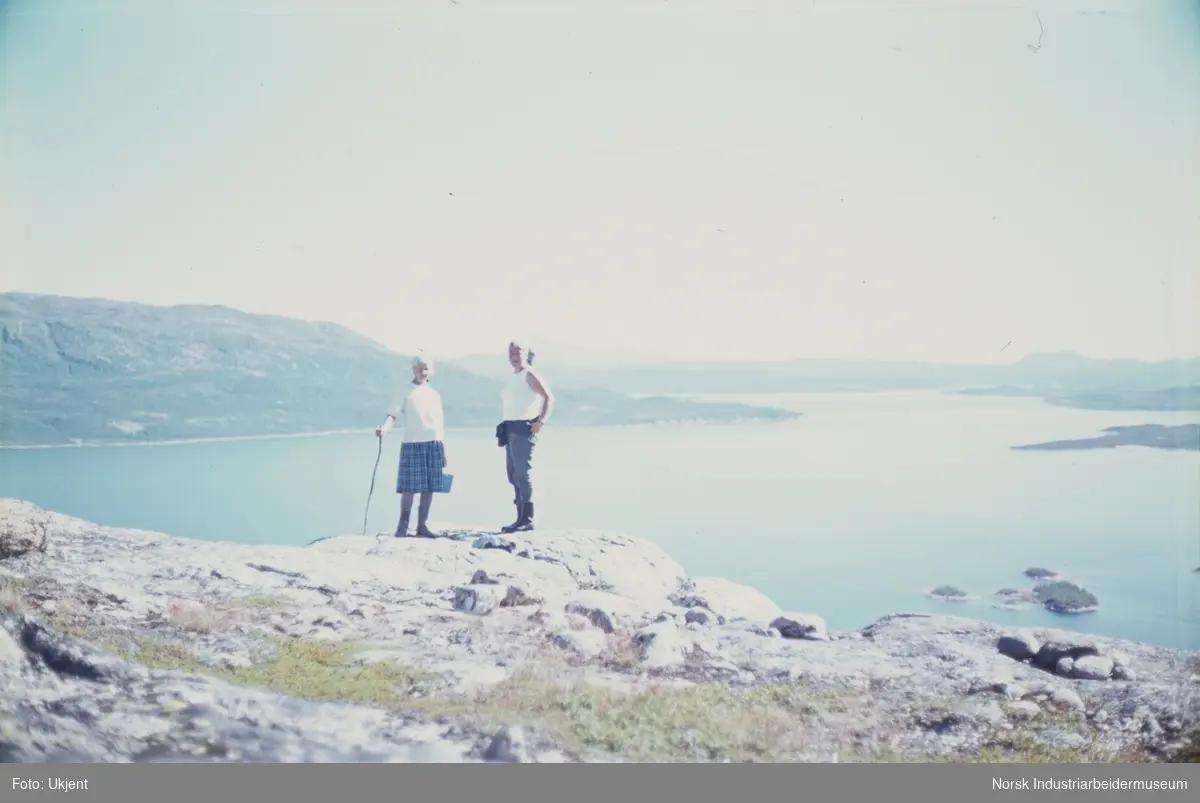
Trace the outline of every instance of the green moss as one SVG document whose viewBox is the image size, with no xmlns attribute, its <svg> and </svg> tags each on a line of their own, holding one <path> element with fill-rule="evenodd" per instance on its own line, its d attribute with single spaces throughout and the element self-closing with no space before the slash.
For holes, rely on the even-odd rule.
<svg viewBox="0 0 1200 803">
<path fill-rule="evenodd" d="M 969 757 L 969 761 L 976 763 L 1076 764 L 1087 763 L 1121 763 L 1127 759 L 1102 748 L 1097 743 L 1094 735 L 1089 743 L 1079 747 L 1057 747 L 1044 743 L 1033 733 L 1018 730 L 994 735 L 990 744 L 973 756 Z"/>
<path fill-rule="evenodd" d="M 806 747 L 809 719 L 844 709 L 847 702 L 838 694 L 812 693 L 793 685 L 775 685 L 744 690 L 720 684 L 658 688 L 635 693 L 592 686 L 561 686 L 529 675 L 515 677 L 491 689 L 476 702 L 478 716 L 489 723 L 515 722 L 554 736 L 565 747 L 581 752 L 606 751 L 634 761 L 653 762 L 730 760 L 737 761 L 786 761 Z"/>
<path fill-rule="evenodd" d="M 223 669 L 204 666 L 186 649 L 176 645 L 143 638 L 136 650 L 126 655 L 130 660 L 155 668 L 203 674 L 238 685 L 261 688 L 300 698 L 321 701 L 342 701 L 381 706 L 399 705 L 412 688 L 436 676 L 410 666 L 383 662 L 358 665 L 351 663 L 355 651 L 353 646 L 279 639 L 275 656 L 269 662 L 245 668 Z"/>
</svg>

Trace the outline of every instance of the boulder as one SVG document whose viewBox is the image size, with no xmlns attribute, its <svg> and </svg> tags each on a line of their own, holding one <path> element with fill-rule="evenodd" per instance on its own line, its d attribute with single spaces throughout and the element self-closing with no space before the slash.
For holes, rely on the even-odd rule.
<svg viewBox="0 0 1200 803">
<path fill-rule="evenodd" d="M 784 639 L 800 639 L 822 641 L 828 641 L 828 633 L 826 623 L 822 617 L 808 613 L 798 613 L 790 612 L 775 618 L 770 624 L 770 628 L 777 630 Z"/>
<path fill-rule="evenodd" d="M 1000 653 L 1017 661 L 1031 661 L 1037 654 L 1041 647 L 1037 639 L 1028 633 L 1011 633 L 1000 638 L 997 643 L 997 648 Z"/>
<path fill-rule="evenodd" d="M 1054 672 L 1060 660 L 1064 658 L 1069 658 L 1073 661 L 1085 656 L 1099 654 L 1099 650 L 1095 644 L 1089 641 L 1074 641 L 1052 640 L 1042 644 L 1033 660 L 1035 665 L 1047 671 Z"/>
<path fill-rule="evenodd" d="M 783 613 L 779 606 L 758 590 L 723 578 L 713 577 L 692 578 L 672 597 L 672 601 L 684 608 L 702 607 L 727 620 L 742 619 L 753 621 L 770 621 Z"/>
<path fill-rule="evenodd" d="M 684 647 L 678 628 L 674 622 L 662 622 L 647 626 L 636 634 L 634 641 L 641 653 L 642 661 L 647 668 L 656 668 L 660 669 L 672 667 L 682 663 L 684 656 Z"/>
<path fill-rule="evenodd" d="M 454 593 L 453 606 L 456 611 L 478 615 L 487 615 L 500 606 L 505 597 L 496 585 L 469 585 L 462 587 L 456 588 Z"/>
<path fill-rule="evenodd" d="M 1088 680 L 1107 680 L 1112 677 L 1115 666 L 1113 657 L 1104 655 L 1084 655 L 1074 660 L 1070 675 L 1076 678 Z"/>
</svg>

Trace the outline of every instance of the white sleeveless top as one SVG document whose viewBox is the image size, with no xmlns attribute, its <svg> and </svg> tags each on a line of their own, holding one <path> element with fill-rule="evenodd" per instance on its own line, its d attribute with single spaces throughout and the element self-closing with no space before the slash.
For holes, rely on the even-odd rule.
<svg viewBox="0 0 1200 803">
<path fill-rule="evenodd" d="M 528 385 L 528 370 L 513 373 L 506 379 L 501 391 L 503 421 L 527 421 L 537 418 L 541 411 L 542 398 Z"/>
</svg>

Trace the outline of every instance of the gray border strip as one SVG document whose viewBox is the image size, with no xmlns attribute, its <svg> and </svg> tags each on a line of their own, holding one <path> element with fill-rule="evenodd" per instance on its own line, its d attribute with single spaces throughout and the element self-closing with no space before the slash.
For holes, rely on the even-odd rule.
<svg viewBox="0 0 1200 803">
<path fill-rule="evenodd" d="M 1195 800 L 1200 792 L 1200 765 L 893 765 L 507 765 L 260 765 L 210 763 L 163 765 L 8 764 L 0 775 L 0 801 L 18 803 L 75 800 L 84 803 L 209 803 L 216 801 L 267 803 L 408 803 L 461 803 L 473 800 L 518 800 L 524 803 L 602 803 L 650 801 L 654 803 L 795 803 L 807 800 L 917 801 L 928 803 L 1040 801 L 1104 803 Z"/>
</svg>

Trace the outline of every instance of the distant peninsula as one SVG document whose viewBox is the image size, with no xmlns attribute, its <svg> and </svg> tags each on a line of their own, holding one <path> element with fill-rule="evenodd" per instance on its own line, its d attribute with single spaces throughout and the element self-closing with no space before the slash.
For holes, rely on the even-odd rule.
<svg viewBox="0 0 1200 803">
<path fill-rule="evenodd" d="M 1189 385 L 1149 390 L 1094 391 L 1060 395 L 1049 395 L 1044 399 L 1048 404 L 1079 409 L 1103 411 L 1189 411 L 1200 410 L 1200 385 Z"/>
<path fill-rule="evenodd" d="M 1072 392 L 1030 386 L 998 385 L 985 387 L 974 387 L 951 391 L 949 395 L 1002 398 L 1030 397 L 1041 398 L 1044 402 L 1053 406 L 1084 410 L 1105 411 L 1140 411 L 1145 412 L 1190 411 L 1200 410 L 1200 385 L 1168 387 L 1149 390 L 1091 390 Z"/>
<path fill-rule="evenodd" d="M 116 301 L 14 293 L 0 294 L 0 408 L 0 446 L 156 443 L 185 440 L 296 435 L 371 428 L 379 422 L 410 378 L 408 358 L 340 325 L 245 313 L 227 307 L 194 305 L 163 307 Z M 574 389 L 556 386 L 555 425 L 600 426 L 677 422 L 784 421 L 799 417 L 795 411 L 733 403 L 708 403 L 662 398 L 640 398 L 601 388 Z M 442 362 L 433 381 L 442 395 L 449 427 L 491 427 L 497 422 L 501 382 Z M 504 363 L 502 342 L 495 362 Z"/>
<path fill-rule="evenodd" d="M 583 353 L 576 349 L 548 347 L 539 357 L 543 368 L 551 372 L 560 387 L 602 387 L 638 395 L 701 396 L 732 394 L 809 393 L 863 393 L 897 391 L 938 391 L 952 395 L 984 397 L 1018 397 L 1040 399 L 1047 404 L 1078 409 L 1118 411 L 1200 411 L 1200 357 L 1150 362 L 1128 359 L 1099 359 L 1073 353 L 1034 353 L 1007 364 L 946 364 L 910 361 L 815 359 L 780 361 L 694 362 L 646 361 L 600 353 Z M 490 355 L 476 355 L 453 360 L 457 366 L 481 375 L 502 378 L 505 367 Z"/>
<path fill-rule="evenodd" d="M 1167 450 L 1200 451 L 1200 424 L 1168 425 L 1147 424 L 1132 426 L 1116 426 L 1105 429 L 1101 436 L 1083 439 L 1054 441 L 1011 447 L 1015 450 L 1038 451 L 1062 451 L 1115 448 L 1123 446 L 1139 446 Z"/>
</svg>

